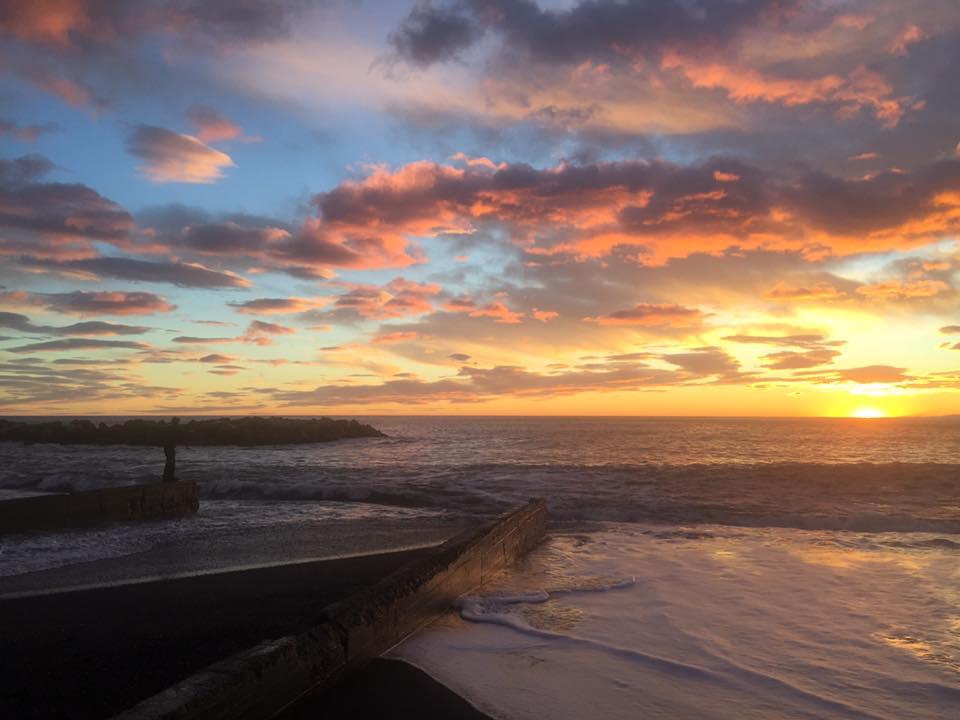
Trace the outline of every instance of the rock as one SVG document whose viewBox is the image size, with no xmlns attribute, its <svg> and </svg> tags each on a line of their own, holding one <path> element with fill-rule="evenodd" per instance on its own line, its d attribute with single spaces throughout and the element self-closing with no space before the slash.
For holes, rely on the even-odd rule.
<svg viewBox="0 0 960 720">
<path fill-rule="evenodd" d="M 295 419 L 276 417 L 243 417 L 237 418 L 202 419 L 181 423 L 176 430 L 177 444 L 184 446 L 251 446 L 313 443 L 352 438 L 373 437 L 384 437 L 383 433 L 368 425 L 352 420 L 336 420 L 328 418 Z M 112 425 L 98 424 L 85 420 L 39 422 L 0 420 L 0 441 L 36 443 L 148 446 L 162 446 L 171 424 L 165 421 L 134 419 Z"/>
</svg>

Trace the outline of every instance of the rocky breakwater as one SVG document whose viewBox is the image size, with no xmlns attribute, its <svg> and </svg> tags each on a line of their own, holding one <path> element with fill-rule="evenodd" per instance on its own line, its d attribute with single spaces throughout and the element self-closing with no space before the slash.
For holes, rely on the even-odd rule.
<svg viewBox="0 0 960 720">
<path fill-rule="evenodd" d="M 163 447 L 167 461 L 164 473 L 165 482 L 103 488 L 79 492 L 39 494 L 0 501 L 0 534 L 97 525 L 107 523 L 175 517 L 195 513 L 199 506 L 198 483 L 178 481 L 174 465 L 177 446 L 258 446 L 315 443 L 355 438 L 383 437 L 383 433 L 370 426 L 351 420 L 244 417 L 240 418 L 196 419 L 186 422 L 139 419 L 109 425 L 88 420 L 60 421 L 0 420 L 0 442 L 39 443 L 103 446 L 115 445 Z"/>
<path fill-rule="evenodd" d="M 177 444 L 192 446 L 253 446 L 313 443 L 355 438 L 384 437 L 382 433 L 371 426 L 352 420 L 340 420 L 324 418 L 241 417 L 237 418 L 196 419 L 176 424 L 175 435 Z M 0 442 L 149 446 L 161 446 L 168 443 L 174 426 L 170 421 L 141 419 L 132 419 L 121 423 L 109 424 L 87 420 L 60 421 L 0 420 Z"/>
</svg>

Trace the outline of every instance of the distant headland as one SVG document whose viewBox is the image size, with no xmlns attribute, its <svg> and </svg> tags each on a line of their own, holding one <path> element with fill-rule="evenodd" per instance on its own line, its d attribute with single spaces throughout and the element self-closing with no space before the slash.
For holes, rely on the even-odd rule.
<svg viewBox="0 0 960 720">
<path fill-rule="evenodd" d="M 191 420 L 175 425 L 169 421 L 134 419 L 112 425 L 85 420 L 35 422 L 15 420 L 0 420 L 0 441 L 36 443 L 147 446 L 160 446 L 169 442 L 170 433 L 175 429 L 177 444 L 188 446 L 253 446 L 316 443 L 352 438 L 373 437 L 386 437 L 383 433 L 369 425 L 352 420 L 337 420 L 329 418 L 296 419 L 276 417 L 244 417 Z"/>
</svg>

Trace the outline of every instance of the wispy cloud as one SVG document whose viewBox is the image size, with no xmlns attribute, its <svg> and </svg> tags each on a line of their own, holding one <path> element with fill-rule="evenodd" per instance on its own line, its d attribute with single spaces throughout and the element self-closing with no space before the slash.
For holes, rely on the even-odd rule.
<svg viewBox="0 0 960 720">
<path fill-rule="evenodd" d="M 150 125 L 137 125 L 128 137 L 127 148 L 130 153 L 141 160 L 140 171 L 151 180 L 158 183 L 172 183 L 176 182 L 198 184 L 212 183 L 223 178 L 225 169 L 236 166 L 230 156 L 207 145 L 197 137 Z"/>
<path fill-rule="evenodd" d="M 102 291 L 77 291 L 65 293 L 35 293 L 23 291 L 0 292 L 0 306 L 25 307 L 41 307 L 54 312 L 84 316 L 97 315 L 148 315 L 171 312 L 177 307 L 160 296 L 144 292 Z"/>
</svg>

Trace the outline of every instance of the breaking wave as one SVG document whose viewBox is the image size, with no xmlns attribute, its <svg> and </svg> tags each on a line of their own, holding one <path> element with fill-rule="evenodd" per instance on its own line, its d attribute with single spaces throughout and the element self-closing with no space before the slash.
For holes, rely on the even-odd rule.
<svg viewBox="0 0 960 720">
<path fill-rule="evenodd" d="M 545 418 L 385 418 L 370 421 L 391 437 L 314 445 L 249 448 L 183 448 L 177 457 L 181 477 L 198 481 L 205 499 L 253 501 L 336 501 L 443 510 L 466 516 L 490 516 L 535 496 L 547 497 L 553 520 L 572 523 L 655 523 L 681 525 L 711 524 L 868 532 L 960 532 L 960 422 L 928 419 L 875 424 L 808 420 L 756 420 Z M 0 490 L 11 492 L 68 492 L 112 485 L 156 481 L 162 469 L 163 455 L 153 448 L 0 445 Z"/>
<path fill-rule="evenodd" d="M 547 496 L 552 518 L 559 521 L 664 523 L 677 525 L 708 524 L 870 532 L 933 532 L 960 533 L 960 465 L 927 463 L 847 464 L 794 463 L 585 466 L 482 464 L 465 466 L 321 467 L 264 462 L 232 468 L 208 464 L 199 474 L 202 498 L 224 500 L 360 502 L 401 507 L 441 509 L 466 515 L 493 515 L 533 496 Z M 22 466 L 18 477 L 5 476 L 4 488 L 18 492 L 72 492 L 101 486 L 142 482 L 153 478 L 132 468 L 113 467 L 92 476 L 83 464 L 38 471 Z"/>
</svg>

